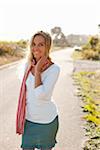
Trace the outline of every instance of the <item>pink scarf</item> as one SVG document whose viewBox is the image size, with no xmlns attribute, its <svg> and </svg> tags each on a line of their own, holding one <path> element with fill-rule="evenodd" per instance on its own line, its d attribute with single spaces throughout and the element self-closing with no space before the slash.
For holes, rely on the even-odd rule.
<svg viewBox="0 0 100 150">
<path fill-rule="evenodd" d="M 26 71 L 23 78 L 20 90 L 19 100 L 18 101 L 18 105 L 16 119 L 16 134 L 20 134 L 18 135 L 23 134 L 24 130 L 25 117 L 26 109 L 26 80 L 31 69 L 31 66 L 29 66 L 26 70 Z"/>
</svg>

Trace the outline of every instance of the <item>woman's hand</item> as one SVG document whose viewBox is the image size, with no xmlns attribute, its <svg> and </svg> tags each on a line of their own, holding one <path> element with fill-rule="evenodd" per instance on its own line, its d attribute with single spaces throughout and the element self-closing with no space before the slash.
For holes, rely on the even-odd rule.
<svg viewBox="0 0 100 150">
<path fill-rule="evenodd" d="M 31 69 L 32 74 L 34 75 L 35 71 L 35 60 L 33 58 L 33 61 L 31 63 L 32 68 Z"/>
<path fill-rule="evenodd" d="M 42 56 L 35 66 L 35 72 L 41 72 L 46 69 L 47 65 L 48 65 L 49 61 L 47 58 L 47 56 Z"/>
<path fill-rule="evenodd" d="M 31 66 L 34 67 L 35 67 L 35 60 L 33 59 L 32 63 L 31 61 Z"/>
</svg>

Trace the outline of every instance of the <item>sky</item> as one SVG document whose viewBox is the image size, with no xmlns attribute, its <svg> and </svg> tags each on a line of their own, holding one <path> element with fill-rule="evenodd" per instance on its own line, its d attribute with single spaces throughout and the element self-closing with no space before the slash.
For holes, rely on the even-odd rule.
<svg viewBox="0 0 100 150">
<path fill-rule="evenodd" d="M 100 24 L 100 0 L 0 0 L 0 40 L 12 40 L 28 39 L 36 32 L 40 30 L 43 30 L 50 33 L 50 30 L 56 26 L 57 26 L 61 27 L 62 31 L 66 36 L 69 34 L 98 34 L 98 24 Z"/>
</svg>

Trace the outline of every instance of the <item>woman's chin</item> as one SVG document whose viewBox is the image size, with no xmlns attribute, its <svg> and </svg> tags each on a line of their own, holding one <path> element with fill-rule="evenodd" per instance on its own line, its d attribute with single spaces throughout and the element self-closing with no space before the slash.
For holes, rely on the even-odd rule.
<svg viewBox="0 0 100 150">
<path fill-rule="evenodd" d="M 42 56 L 38 57 L 37 56 L 36 60 L 39 61 L 41 57 Z"/>
</svg>

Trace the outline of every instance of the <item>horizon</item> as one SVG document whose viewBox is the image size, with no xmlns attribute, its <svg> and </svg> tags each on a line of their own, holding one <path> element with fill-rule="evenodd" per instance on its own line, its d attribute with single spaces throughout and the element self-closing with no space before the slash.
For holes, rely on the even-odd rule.
<svg viewBox="0 0 100 150">
<path fill-rule="evenodd" d="M 15 38 L 9 39 L 11 38 L 7 39 L 2 40 L 4 39 L 1 40 L 0 38 L 0 42 L 5 42 L 3 41 L 8 42 L 15 42 L 23 40 L 25 41 L 30 40 L 31 36 L 30 38 L 25 38 L 27 37 L 23 38 L 17 38 L 13 39 Z M 71 33 L 67 35 L 64 33 L 64 34 L 66 37 L 70 35 L 77 36 L 88 36 L 86 37 L 91 36 L 97 36 L 99 34 L 75 34 Z M 49 31 L 49 33 L 50 33 L 50 32 Z M 51 36 L 52 36 L 52 35 L 51 34 Z"/>
</svg>

